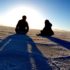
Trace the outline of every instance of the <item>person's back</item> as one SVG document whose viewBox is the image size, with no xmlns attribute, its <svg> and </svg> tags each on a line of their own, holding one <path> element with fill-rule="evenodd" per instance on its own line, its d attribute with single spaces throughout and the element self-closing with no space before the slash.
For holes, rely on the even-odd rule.
<svg viewBox="0 0 70 70">
<path fill-rule="evenodd" d="M 23 16 L 21 20 L 19 20 L 15 30 L 17 32 L 15 33 L 21 34 L 25 34 L 29 31 L 29 27 L 27 21 L 26 20 L 26 16 Z"/>
</svg>

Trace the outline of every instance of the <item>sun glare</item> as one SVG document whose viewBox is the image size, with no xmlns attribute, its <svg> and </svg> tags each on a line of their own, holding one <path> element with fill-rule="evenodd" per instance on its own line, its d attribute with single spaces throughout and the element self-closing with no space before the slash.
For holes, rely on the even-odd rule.
<svg viewBox="0 0 70 70">
<path fill-rule="evenodd" d="M 24 14 L 25 15 L 27 16 L 27 20 L 29 24 L 29 27 L 33 29 L 39 29 L 43 28 L 44 22 L 44 18 L 41 13 L 33 8 L 29 7 L 17 7 L 13 8 L 6 13 L 2 16 L 1 21 L 3 24 L 2 25 L 10 26 L 15 27 L 19 19 L 20 20 Z"/>
</svg>

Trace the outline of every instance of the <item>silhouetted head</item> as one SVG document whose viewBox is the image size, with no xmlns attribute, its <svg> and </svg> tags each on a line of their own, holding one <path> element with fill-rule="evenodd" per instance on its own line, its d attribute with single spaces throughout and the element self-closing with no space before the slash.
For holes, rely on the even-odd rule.
<svg viewBox="0 0 70 70">
<path fill-rule="evenodd" d="M 49 21 L 50 20 L 45 20 L 45 23 L 48 23 Z"/>
<path fill-rule="evenodd" d="M 45 25 L 46 25 L 50 23 L 49 20 L 45 20 Z"/>
<path fill-rule="evenodd" d="M 45 20 L 45 26 L 52 26 L 52 25 L 49 20 Z"/>
<path fill-rule="evenodd" d="M 22 15 L 22 19 L 26 21 L 27 16 L 26 18 L 25 14 L 23 17 Z"/>
</svg>

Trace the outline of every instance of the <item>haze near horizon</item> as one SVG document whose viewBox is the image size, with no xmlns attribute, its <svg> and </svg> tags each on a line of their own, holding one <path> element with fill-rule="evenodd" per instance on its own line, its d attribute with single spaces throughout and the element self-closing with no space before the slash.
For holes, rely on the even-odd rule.
<svg viewBox="0 0 70 70">
<path fill-rule="evenodd" d="M 52 27 L 53 29 L 57 29 L 70 31 L 69 28 L 70 30 L 70 23 L 69 25 L 70 21 L 70 1 L 68 0 L 40 0 L 42 1 L 38 0 L 33 1 L 35 0 L 0 0 L 0 25 L 15 27 L 17 23 L 22 17 L 24 15 L 28 16 L 27 17 L 27 20 L 31 29 L 42 29 L 44 27 L 44 23 L 45 19 L 47 19 L 51 22 L 53 26 Z"/>
</svg>

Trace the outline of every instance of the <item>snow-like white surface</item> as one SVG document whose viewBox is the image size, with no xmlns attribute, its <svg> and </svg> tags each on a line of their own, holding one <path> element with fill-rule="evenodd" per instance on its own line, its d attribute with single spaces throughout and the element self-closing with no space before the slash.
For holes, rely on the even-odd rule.
<svg viewBox="0 0 70 70">
<path fill-rule="evenodd" d="M 36 36 L 36 34 L 40 31 L 36 32 L 38 31 L 33 31 L 29 32 L 27 36 L 21 35 L 15 35 L 13 31 L 10 30 L 12 29 L 2 29 L 4 28 L 0 29 L 0 70 L 51 70 L 52 67 L 52 70 L 69 70 L 70 68 L 70 32 L 55 32 L 55 35 L 51 37 L 46 37 Z"/>
</svg>

